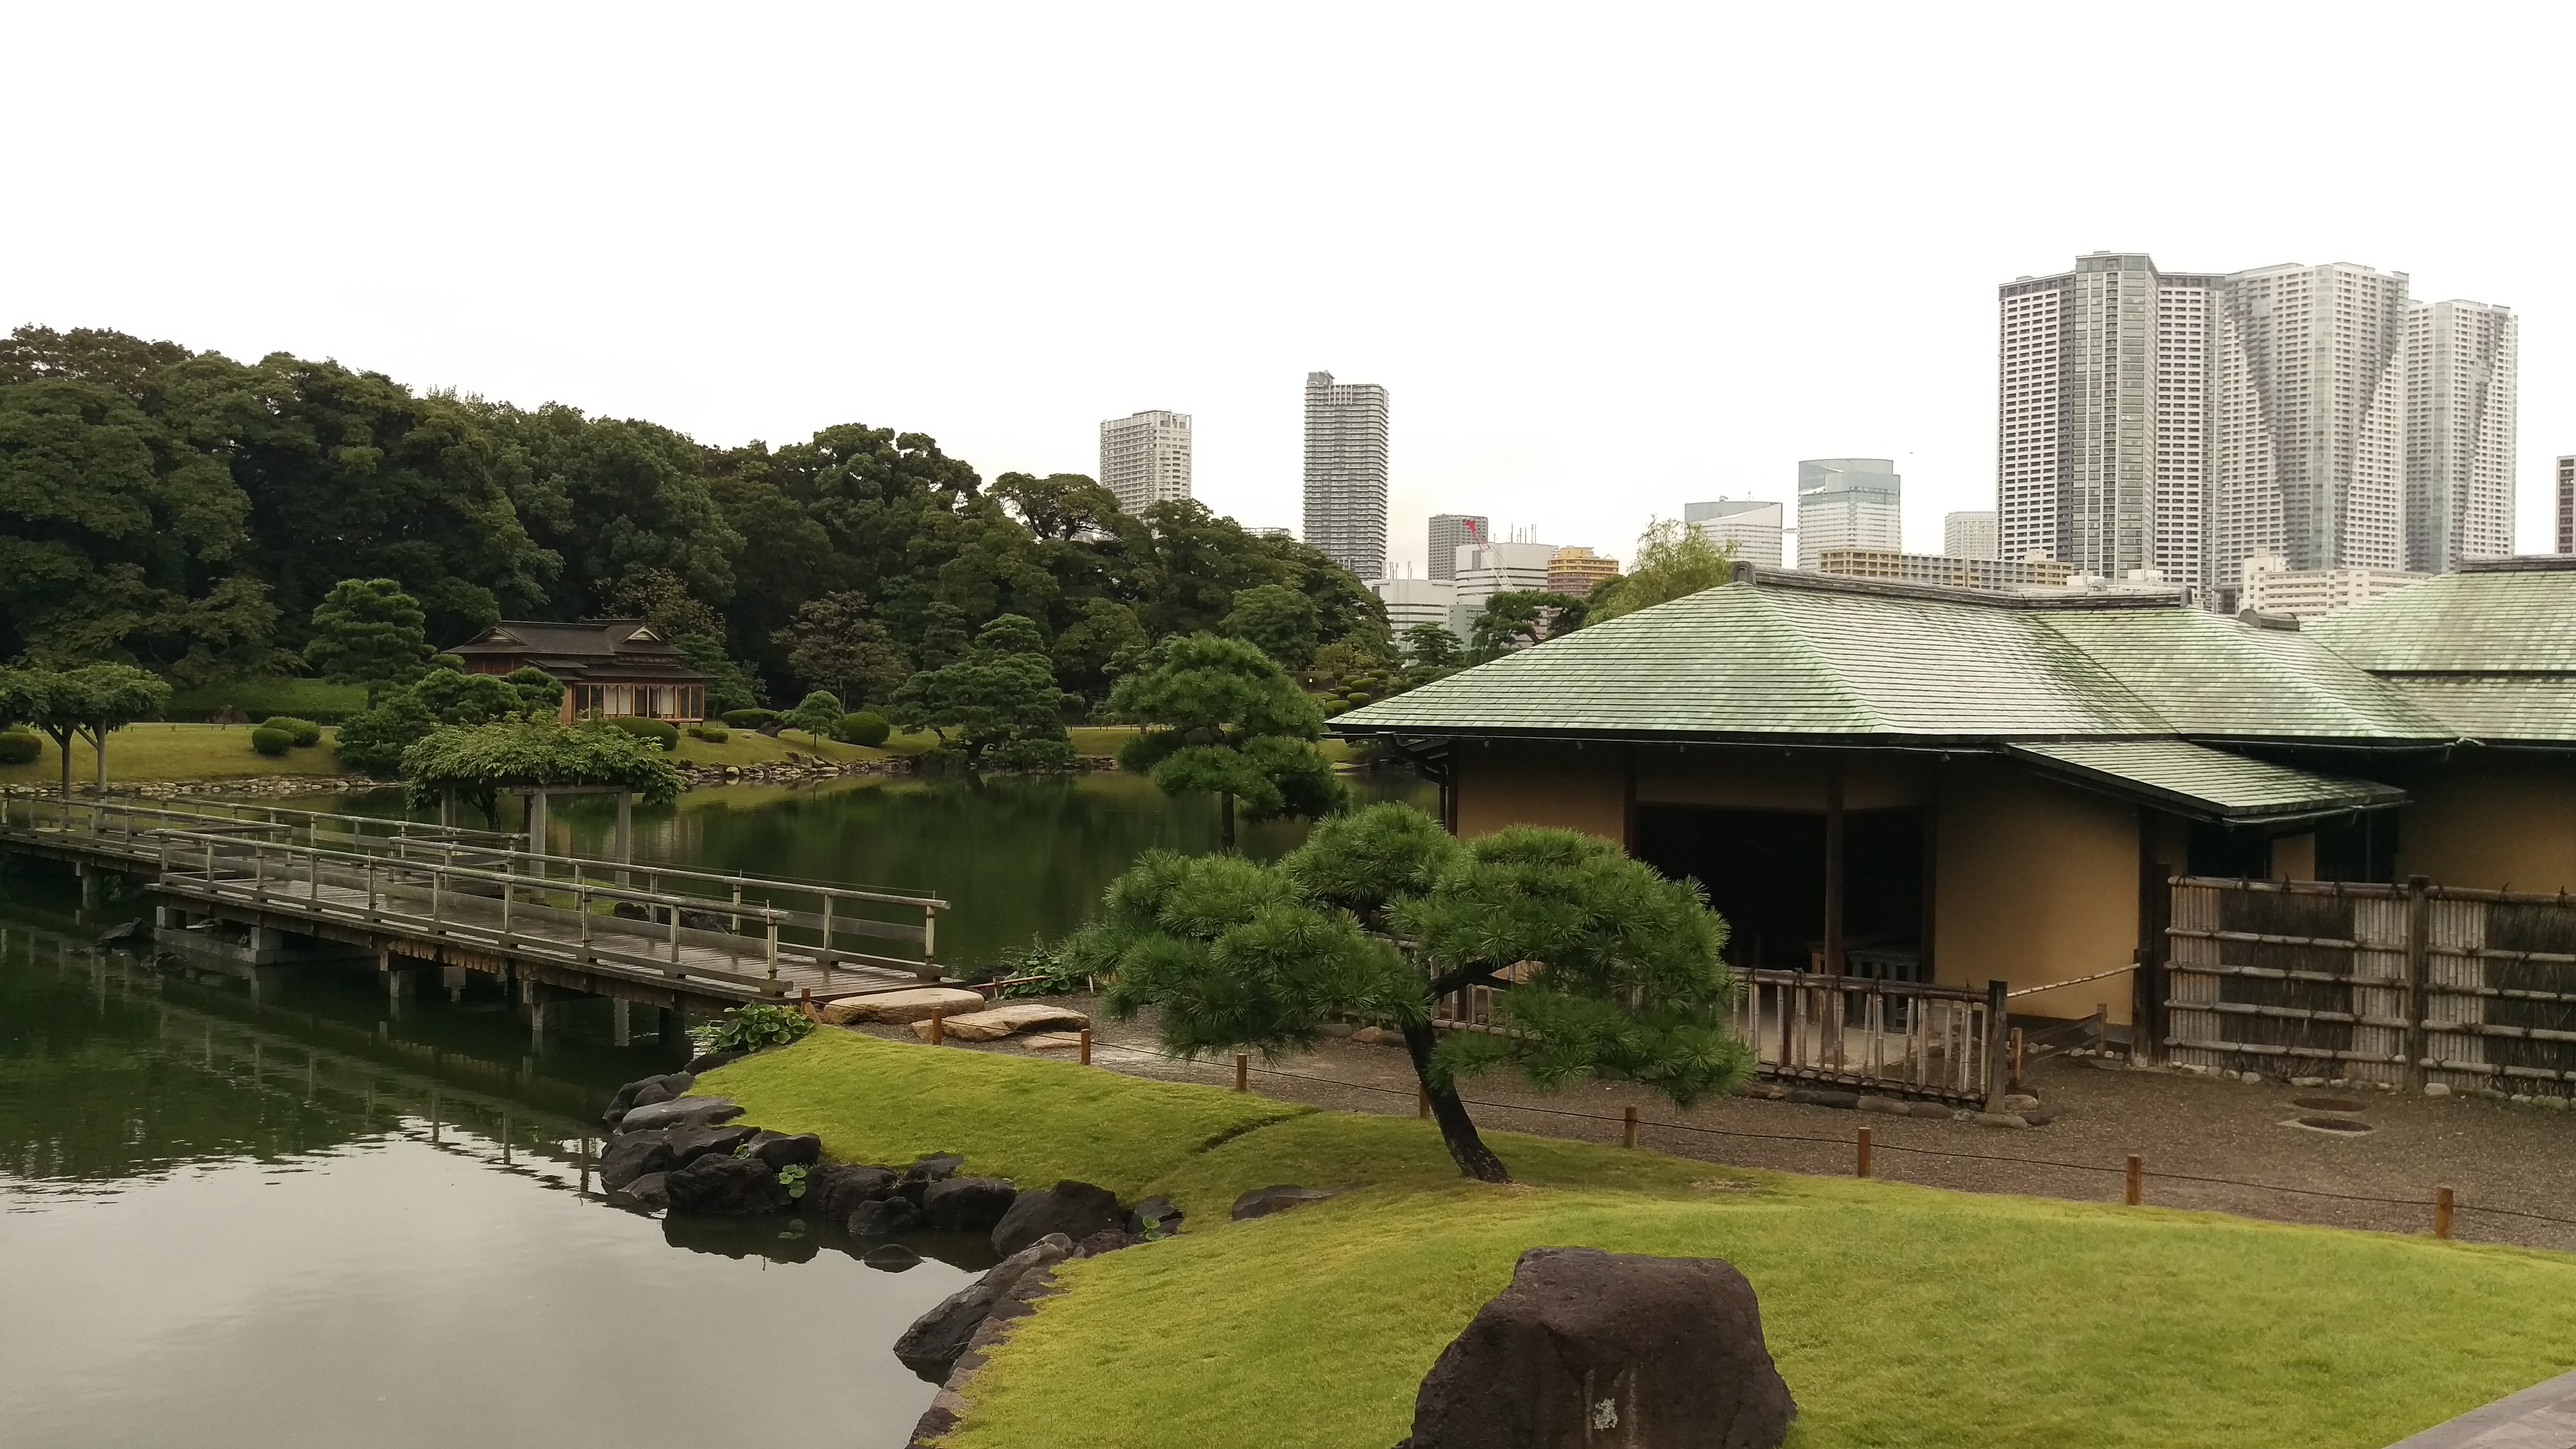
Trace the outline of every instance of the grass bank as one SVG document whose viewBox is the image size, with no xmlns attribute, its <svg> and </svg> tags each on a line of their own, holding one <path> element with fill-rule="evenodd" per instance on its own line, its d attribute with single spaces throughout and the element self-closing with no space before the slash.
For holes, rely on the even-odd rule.
<svg viewBox="0 0 2576 1449">
<path fill-rule="evenodd" d="M 1133 1193 L 1170 1192 L 1191 1215 L 1181 1239 L 1068 1266 L 1069 1294 L 1047 1301 L 973 1382 L 952 1449 L 1268 1445 L 1379 1449 L 1405 1435 L 1418 1379 L 1529 1246 L 1583 1243 L 1626 1252 L 1728 1258 L 1760 1293 L 1769 1344 L 1803 1411 L 1791 1443 L 1808 1449 L 1943 1445 L 2372 1449 L 2562 1370 L 2576 1359 L 2576 1258 L 2226 1218 L 1746 1171 L 1590 1144 L 1489 1134 L 1522 1183 L 1496 1188 L 1459 1181 L 1426 1123 L 1320 1112 L 1209 1088 L 1143 1081 L 1066 1063 L 912 1046 L 829 1031 L 709 1076 L 765 1126 L 820 1132 L 835 1156 L 898 1162 L 922 1150 L 960 1151 L 970 1168 L 1033 1183 L 1073 1175 Z M 1224 1221 L 1234 1194 L 1281 1181 L 1355 1189 L 1339 1199 L 1249 1224 Z"/>
<path fill-rule="evenodd" d="M 335 730 L 325 727 L 321 744 L 291 750 L 281 756 L 260 755 L 249 744 L 253 726 L 146 722 L 109 733 L 108 757 L 111 785 L 298 775 L 329 776 L 344 773 L 331 743 Z M 39 760 L 26 765 L 0 766 L 0 785 L 44 787 L 60 784 L 61 756 L 49 739 Z M 84 742 L 75 742 L 71 752 L 75 788 L 95 779 L 95 752 Z"/>
</svg>

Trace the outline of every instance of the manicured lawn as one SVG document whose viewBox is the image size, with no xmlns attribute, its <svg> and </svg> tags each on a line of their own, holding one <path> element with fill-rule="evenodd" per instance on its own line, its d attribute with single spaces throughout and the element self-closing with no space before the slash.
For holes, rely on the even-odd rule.
<svg viewBox="0 0 2576 1449">
<path fill-rule="evenodd" d="M 1068 730 L 1074 751 L 1078 754 L 1089 756 L 1114 757 L 1119 749 L 1139 733 L 1135 726 L 1093 726 L 1089 727 L 1073 727 Z"/>
<path fill-rule="evenodd" d="M 364 686 L 330 684 L 320 679 L 284 677 L 254 680 L 205 689 L 180 689 L 174 695 L 168 712 L 176 717 L 204 718 L 227 706 L 237 709 L 253 722 L 280 715 L 337 722 L 361 711 L 367 706 Z"/>
<path fill-rule="evenodd" d="M 1791 1442 L 1806 1449 L 1948 1445 L 2371 1449 L 2565 1369 L 2576 1359 L 2576 1258 L 2187 1213 L 1957 1193 L 1887 1183 L 1735 1171 L 1614 1147 L 1488 1134 L 1522 1183 L 1497 1188 L 1457 1180 L 1427 1123 L 1316 1112 L 1214 1089 L 1138 1081 L 1075 1065 L 876 1041 L 826 1029 L 794 1048 L 713 1073 L 705 1090 L 734 1093 L 765 1126 L 822 1131 L 834 1155 L 900 1161 L 916 1150 L 960 1150 L 969 1168 L 1033 1183 L 1074 1175 L 1133 1193 L 1170 1191 L 1191 1215 L 1181 1239 L 1067 1266 L 1068 1294 L 1048 1300 L 973 1382 L 951 1449 L 1267 1445 L 1381 1449 L 1406 1433 L 1418 1378 L 1530 1246 L 1581 1244 L 1631 1252 L 1728 1258 L 1760 1292 L 1769 1344 L 1803 1411 Z M 1247 1224 L 1225 1222 L 1225 1207 L 1240 1190 L 1283 1181 L 1355 1189 L 1341 1199 Z"/>
<path fill-rule="evenodd" d="M 112 732 L 107 739 L 111 784 L 286 775 L 333 775 L 343 772 L 330 742 L 335 732 L 326 727 L 322 744 L 291 750 L 283 756 L 261 756 L 249 746 L 253 726 L 147 723 Z M 60 757 L 49 739 L 42 757 L 30 765 L 0 766 L 0 785 L 44 787 L 59 784 Z M 94 778 L 95 754 L 86 744 L 76 742 L 71 753 L 75 787 Z"/>
</svg>

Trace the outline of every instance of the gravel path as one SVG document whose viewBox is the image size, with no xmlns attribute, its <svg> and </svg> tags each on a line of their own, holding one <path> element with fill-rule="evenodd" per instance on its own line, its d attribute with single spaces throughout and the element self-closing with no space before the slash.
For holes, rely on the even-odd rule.
<svg viewBox="0 0 2576 1449">
<path fill-rule="evenodd" d="M 2213 1210 L 2280 1221 L 2409 1233 L 2430 1232 L 2435 1185 L 2452 1185 L 2459 1208 L 2454 1235 L 2464 1240 L 2576 1251 L 2576 1114 L 2482 1100 L 2251 1085 L 2162 1071 L 2107 1070 L 2063 1056 L 2034 1065 L 2028 1086 L 2060 1115 L 2043 1128 L 2012 1130 L 1741 1098 L 1719 1099 L 1685 1111 L 1628 1084 L 1602 1084 L 1545 1095 L 1499 1073 L 1472 1083 L 1465 1094 L 1479 1126 L 1592 1141 L 1618 1142 L 1626 1106 L 1639 1109 L 1641 1146 L 1726 1165 L 1837 1175 L 1853 1172 L 1855 1128 L 1872 1128 L 1875 1176 L 1952 1189 L 2116 1202 L 2123 1196 L 2125 1155 L 2144 1156 L 2150 1205 Z M 1279 1063 L 1251 1063 L 1252 1091 L 1330 1109 L 1399 1114 L 1415 1112 L 1415 1081 L 1401 1047 L 1334 1040 Z M 1231 1060 L 1184 1063 L 1160 1055 L 1149 1019 L 1126 1023 L 1097 1020 L 1093 1064 L 1139 1076 L 1232 1086 Z M 2340 1135 L 2285 1124 L 2308 1113 L 2291 1104 L 2301 1096 L 2341 1096 L 2359 1102 L 2371 1132 Z M 1025 1053 L 1018 1041 L 955 1047 Z M 2479 1209 L 2509 1209 L 2569 1221 L 2543 1222 Z M 869 1028 L 869 1033 L 911 1041 L 907 1028 Z M 2183 1181 L 2190 1177 L 2231 1179 L 2264 1187 Z M 2314 1193 L 2399 1200 L 2373 1204 Z M 1061 1003 L 1089 1011 L 1096 1003 L 1067 998 Z"/>
</svg>

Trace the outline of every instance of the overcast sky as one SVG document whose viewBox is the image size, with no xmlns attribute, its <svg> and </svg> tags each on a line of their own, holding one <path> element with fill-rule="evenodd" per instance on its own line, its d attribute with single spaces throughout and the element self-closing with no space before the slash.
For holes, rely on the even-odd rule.
<svg viewBox="0 0 2576 1449">
<path fill-rule="evenodd" d="M 982 471 L 1095 471 L 1098 420 L 1152 407 L 1194 415 L 1197 495 L 1248 524 L 1298 524 L 1301 385 L 1310 368 L 1392 390 L 1395 557 L 1421 567 L 1427 513 L 1459 510 L 1625 556 L 1647 519 L 1707 496 L 1788 497 L 1800 457 L 1893 456 L 1905 478 L 1907 545 L 1937 551 L 1944 510 L 1993 507 L 1995 285 L 2099 249 L 2145 250 L 2174 270 L 2344 260 L 2412 273 L 2414 295 L 2509 304 L 2522 318 L 2519 546 L 2547 549 L 2551 456 L 2576 449 L 2576 282 L 2568 22 L 2555 6 L 1400 6 L 119 6 L 12 3 L 0 63 L 10 142 L 0 198 L 0 325 L 106 326 L 250 359 L 280 349 L 518 402 L 651 418 L 713 443 L 786 442 L 846 420 L 927 432 Z"/>
</svg>

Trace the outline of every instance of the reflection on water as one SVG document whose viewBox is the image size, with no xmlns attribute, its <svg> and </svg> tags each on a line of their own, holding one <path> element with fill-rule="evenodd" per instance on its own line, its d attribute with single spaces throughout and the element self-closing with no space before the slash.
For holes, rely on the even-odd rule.
<svg viewBox="0 0 2576 1449">
<path fill-rule="evenodd" d="M 536 1045 L 504 1004 L 478 993 L 455 1005 L 434 991 L 395 1010 L 370 973 L 300 968 L 254 1002 L 246 981 L 90 947 L 63 894 L 20 876 L 0 886 L 0 1443 L 39 1445 L 620 1445 L 781 1440 L 834 1445 L 900 1445 L 931 1393 L 887 1351 L 904 1324 L 962 1284 L 990 1249 L 921 1239 L 932 1259 L 898 1275 L 862 1267 L 838 1228 L 791 1219 L 668 1223 L 605 1206 L 592 1176 L 596 1109 L 612 1084 L 666 1065 L 659 1045 L 618 1048 L 572 1036 Z"/>
<path fill-rule="evenodd" d="M 1068 933 L 1095 907 L 1105 886 L 1146 849 L 1213 852 L 1220 836 L 1214 796 L 1168 797 L 1139 774 L 1102 773 L 919 780 L 902 777 L 851 777 L 803 788 L 736 786 L 689 791 L 674 807 L 635 811 L 635 857 L 707 870 L 932 892 L 955 907 L 939 923 L 940 957 L 954 966 L 980 964 L 1035 937 Z M 550 820 L 551 848 L 606 856 L 613 848 L 614 806 L 589 797 L 557 806 Z M 1436 810 L 1437 789 L 1408 772 L 1376 771 L 1350 778 L 1362 803 L 1393 799 Z M 1287 820 L 1244 823 L 1240 848 L 1254 858 L 1271 859 L 1303 842 L 1307 824 Z M 296 802 L 319 807 L 399 814 L 401 793 L 383 790 L 335 804 Z"/>
</svg>

